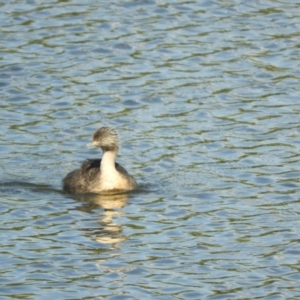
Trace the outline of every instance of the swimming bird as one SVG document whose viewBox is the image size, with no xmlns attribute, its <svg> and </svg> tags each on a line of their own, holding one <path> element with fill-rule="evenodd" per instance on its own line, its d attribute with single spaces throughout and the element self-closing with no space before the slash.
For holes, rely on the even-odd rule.
<svg viewBox="0 0 300 300">
<path fill-rule="evenodd" d="M 63 181 L 63 189 L 67 192 L 77 194 L 89 193 L 110 194 L 133 190 L 133 189 L 137 188 L 137 184 L 134 178 L 119 164 L 115 162 L 115 161 L 120 144 L 118 136 L 115 130 L 109 127 L 102 127 L 96 131 L 93 135 L 91 144 L 102 149 L 102 159 L 88 159 L 82 163 L 81 167 L 67 174 Z"/>
</svg>

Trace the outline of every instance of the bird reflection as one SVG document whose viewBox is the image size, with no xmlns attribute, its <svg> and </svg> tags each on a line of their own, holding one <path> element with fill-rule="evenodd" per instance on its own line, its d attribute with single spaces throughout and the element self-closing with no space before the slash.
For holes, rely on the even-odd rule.
<svg viewBox="0 0 300 300">
<path fill-rule="evenodd" d="M 126 237 L 122 235 L 122 228 L 120 225 L 113 222 L 113 217 L 119 216 L 124 213 L 118 210 L 122 208 L 126 205 L 129 198 L 128 194 L 123 193 L 121 194 L 108 195 L 92 194 L 74 195 L 71 197 L 78 201 L 85 202 L 82 206 L 78 207 L 79 210 L 91 213 L 96 209 L 103 208 L 104 210 L 99 221 L 100 225 L 99 229 L 95 230 L 89 230 L 89 234 L 91 234 L 94 240 L 100 243 L 105 244 L 115 244 L 126 240 Z"/>
</svg>

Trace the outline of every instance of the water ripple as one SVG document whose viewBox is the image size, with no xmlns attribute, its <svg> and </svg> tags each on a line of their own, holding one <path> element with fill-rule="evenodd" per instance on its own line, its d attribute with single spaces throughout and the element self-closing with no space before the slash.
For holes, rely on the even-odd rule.
<svg viewBox="0 0 300 300">
<path fill-rule="evenodd" d="M 2 270 L 0 296 L 6 299 L 73 298 L 142 299 L 296 299 L 300 292 L 298 285 L 299 227 L 299 135 L 299 4 L 295 1 L 196 1 L 141 0 L 137 1 L 45 1 L 0 1 L 0 42 L 1 48 L 0 71 L 0 118 L 2 129 L 0 153 L 2 162 L 0 168 L 1 262 Z M 61 192 L 61 178 L 86 158 L 100 156 L 98 152 L 85 148 L 94 130 L 102 124 L 114 126 L 123 140 L 118 159 L 137 179 L 141 187 L 137 192 L 109 197 L 95 195 L 73 196 Z"/>
</svg>

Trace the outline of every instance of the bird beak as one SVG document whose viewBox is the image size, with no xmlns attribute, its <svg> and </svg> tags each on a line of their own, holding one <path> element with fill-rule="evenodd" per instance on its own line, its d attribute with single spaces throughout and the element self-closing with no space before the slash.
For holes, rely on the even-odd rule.
<svg viewBox="0 0 300 300">
<path fill-rule="evenodd" d="M 92 142 L 91 142 L 86 145 L 86 146 L 90 148 L 94 148 L 95 146 L 96 145 Z"/>
</svg>

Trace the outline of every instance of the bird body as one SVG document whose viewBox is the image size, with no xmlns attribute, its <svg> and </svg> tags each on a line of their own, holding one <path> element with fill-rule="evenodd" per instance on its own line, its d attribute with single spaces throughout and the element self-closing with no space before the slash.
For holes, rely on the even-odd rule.
<svg viewBox="0 0 300 300">
<path fill-rule="evenodd" d="M 66 192 L 79 194 L 86 193 L 117 193 L 132 190 L 138 187 L 134 178 L 119 164 L 115 162 L 115 161 L 119 146 L 119 140 L 115 131 L 108 127 L 102 127 L 94 133 L 93 137 L 92 144 L 101 148 L 103 152 L 102 159 L 88 159 L 82 163 L 81 167 L 69 173 L 63 180 L 63 188 Z"/>
</svg>

